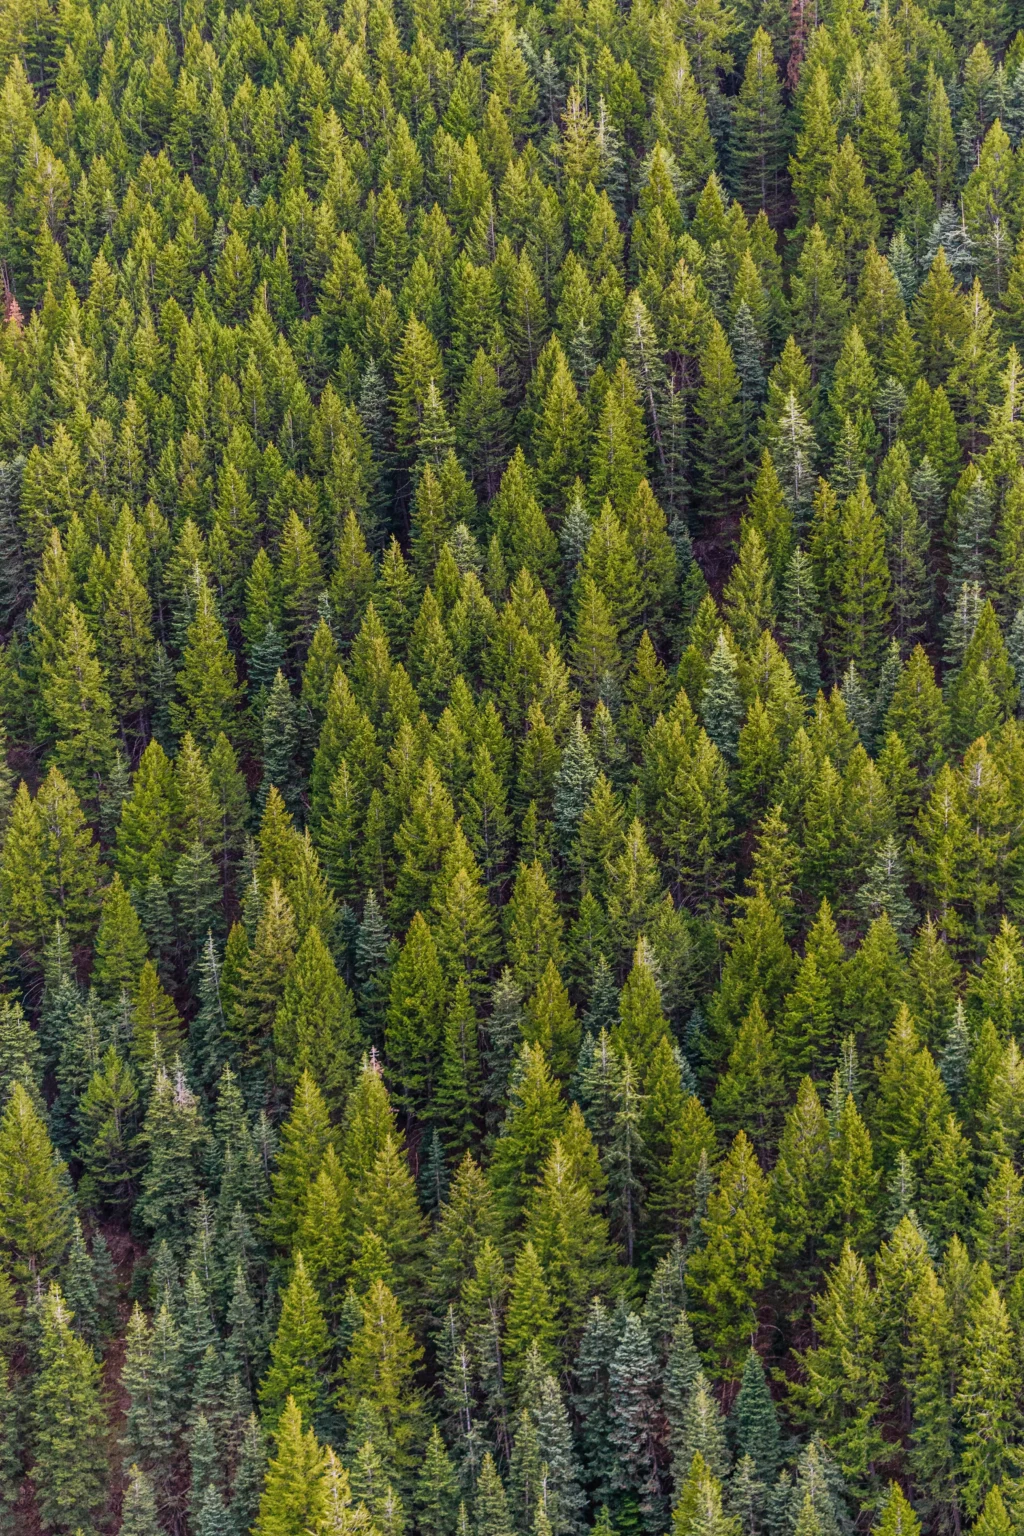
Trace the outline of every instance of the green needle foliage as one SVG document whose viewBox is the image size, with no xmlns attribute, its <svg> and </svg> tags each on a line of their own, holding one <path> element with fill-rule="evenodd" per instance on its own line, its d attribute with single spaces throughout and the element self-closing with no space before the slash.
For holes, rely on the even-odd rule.
<svg viewBox="0 0 1024 1536">
<path fill-rule="evenodd" d="M 991 0 L 795 5 L 449 6 L 24 4 L 0 7 L 0 1532 L 148 1536 L 673 1536 L 1020 1536 L 1024 1518 L 1024 504 L 1024 16 Z"/>
</svg>

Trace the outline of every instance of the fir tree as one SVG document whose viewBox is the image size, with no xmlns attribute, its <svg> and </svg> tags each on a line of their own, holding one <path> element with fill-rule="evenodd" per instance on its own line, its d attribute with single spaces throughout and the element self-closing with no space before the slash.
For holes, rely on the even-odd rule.
<svg viewBox="0 0 1024 1536">
<path fill-rule="evenodd" d="M 746 1136 L 739 1132 L 724 1163 L 716 1188 L 710 1198 L 705 1223 L 705 1245 L 690 1261 L 687 1286 L 695 1298 L 700 1329 L 726 1369 L 735 1373 L 744 1344 L 749 1341 L 755 1296 L 766 1275 L 774 1248 L 774 1236 L 764 1180 Z"/>
<path fill-rule="evenodd" d="M 736 661 L 724 633 L 720 632 L 709 663 L 701 704 L 701 711 L 709 738 L 727 758 L 734 758 L 738 744 L 742 705 L 737 675 Z"/>
<path fill-rule="evenodd" d="M 0 1238 L 13 1279 L 25 1290 L 49 1279 L 61 1259 L 71 1235 L 66 1170 L 55 1154 L 43 1122 L 22 1083 L 15 1083 L 0 1121 Z"/>
<path fill-rule="evenodd" d="M 761 1358 L 755 1350 L 751 1349 L 745 1362 L 740 1390 L 732 1409 L 732 1427 L 738 1454 L 753 1459 L 758 1477 L 767 1487 L 774 1482 L 781 1455 L 780 1432 L 776 1410 L 770 1395 Z"/>
<path fill-rule="evenodd" d="M 326 1511 L 326 1496 L 323 1454 L 311 1429 L 303 1427 L 302 1415 L 294 1401 L 288 1400 L 277 1429 L 275 1450 L 268 1463 L 255 1529 L 263 1536 L 284 1536 L 296 1530 L 314 1528 Z"/>
<path fill-rule="evenodd" d="M 267 1423 L 271 1426 L 294 1404 L 305 1422 L 314 1424 L 326 1409 L 325 1359 L 328 1346 L 328 1335 L 318 1300 L 301 1253 L 296 1254 L 293 1275 L 283 1295 L 281 1315 L 270 1353 L 270 1368 L 260 1387 L 260 1404 Z"/>
<path fill-rule="evenodd" d="M 73 1330 L 71 1317 L 58 1286 L 52 1285 L 41 1307 L 40 1365 L 32 1390 L 33 1481 L 41 1517 L 49 1528 L 69 1530 L 89 1522 L 105 1501 L 108 1469 L 99 1364 L 88 1345 Z"/>
</svg>

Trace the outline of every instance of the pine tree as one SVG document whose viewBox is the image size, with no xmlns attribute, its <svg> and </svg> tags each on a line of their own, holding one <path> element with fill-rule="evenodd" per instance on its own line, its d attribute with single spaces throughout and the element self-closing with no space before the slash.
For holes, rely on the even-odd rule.
<svg viewBox="0 0 1024 1536">
<path fill-rule="evenodd" d="M 511 1536 L 512 1527 L 506 1492 L 492 1455 L 489 1451 L 484 1454 L 475 1495 L 474 1512 L 477 1528 L 482 1536 Z"/>
<path fill-rule="evenodd" d="M 868 494 L 866 480 L 862 475 L 858 487 L 848 498 L 835 526 L 835 569 L 829 573 L 829 582 L 835 581 L 837 609 L 834 625 L 833 657 L 837 672 L 850 660 L 856 658 L 859 666 L 872 681 L 879 663 L 889 616 L 890 580 L 884 552 L 884 536 L 881 522 Z"/>
<path fill-rule="evenodd" d="M 816 204 L 824 189 L 838 146 L 836 130 L 836 104 L 832 95 L 826 71 L 819 66 L 807 72 L 807 87 L 802 93 L 800 116 L 800 128 L 793 157 L 790 163 L 790 174 L 798 206 L 800 225 L 805 228 L 811 225 Z"/>
<path fill-rule="evenodd" d="M 993 1286 L 986 1291 L 980 1287 L 968 1304 L 965 1320 L 965 1352 L 962 1372 L 954 1404 L 963 1425 L 964 1443 L 962 1464 L 963 1498 L 966 1509 L 975 1515 L 981 1510 L 987 1491 L 999 1480 L 1007 1466 L 1009 1447 L 1016 1425 L 1017 1370 L 1011 1354 L 1011 1334 L 1005 1304 Z"/>
<path fill-rule="evenodd" d="M 278 787 L 290 809 L 294 809 L 297 801 L 293 786 L 295 777 L 292 765 L 298 738 L 294 706 L 289 685 L 279 668 L 270 686 L 262 711 L 262 746 L 263 778 L 259 799 L 262 809 L 265 805 L 271 785 Z"/>
<path fill-rule="evenodd" d="M 581 717 L 577 715 L 569 738 L 563 751 L 554 790 L 553 809 L 554 822 L 562 849 L 567 854 L 571 850 L 576 838 L 581 817 L 586 809 L 597 775 L 597 771 L 589 741 L 583 728 Z"/>
<path fill-rule="evenodd" d="M 72 603 L 67 610 L 65 635 L 59 654 L 43 670 L 43 700 L 53 723 L 56 741 L 52 758 L 74 789 L 89 800 L 94 800 L 108 775 L 114 761 L 114 737 L 111 704 L 93 642 L 78 608 Z"/>
<path fill-rule="evenodd" d="M 129 1483 L 123 1499 L 121 1532 L 126 1536 L 159 1536 L 156 1504 L 151 1481 L 136 1463 L 129 1468 Z"/>
<path fill-rule="evenodd" d="M 41 1518 L 49 1528 L 69 1530 L 89 1522 L 105 1501 L 108 1470 L 99 1364 L 88 1345 L 72 1329 L 72 1319 L 58 1287 L 52 1284 L 41 1306 L 40 1366 L 32 1390 L 33 1482 Z"/>
<path fill-rule="evenodd" d="M 723 1505 L 721 1484 L 698 1453 L 695 1457 L 681 1485 L 673 1515 L 672 1529 L 675 1536 L 726 1536 L 735 1536 L 740 1524 L 733 1516 L 726 1514 Z"/>
<path fill-rule="evenodd" d="M 18 1498 L 21 1469 L 20 1438 L 16 1398 L 12 1389 L 8 1367 L 6 1361 L 0 1369 L 0 1528 L 6 1533 L 17 1530 L 15 1508 Z"/>
<path fill-rule="evenodd" d="M 774 1039 L 757 999 L 740 1027 L 725 1072 L 718 1081 L 712 1107 L 716 1121 L 725 1132 L 732 1134 L 742 1130 L 746 1132 L 756 1150 L 765 1151 L 774 1145 L 779 1127 L 784 1096 L 782 1073 Z"/>
<path fill-rule="evenodd" d="M 837 1045 L 834 990 L 827 975 L 822 973 L 812 949 L 805 957 L 796 976 L 793 990 L 787 999 L 779 1030 L 780 1054 L 792 1080 L 797 1080 L 809 1073 L 825 1076 L 835 1059 Z"/>
<path fill-rule="evenodd" d="M 352 996 L 337 970 L 317 927 L 310 928 L 286 977 L 281 1000 L 274 1021 L 275 1067 L 283 1086 L 291 1086 L 308 1070 L 329 1102 L 341 1106 L 354 1079 L 361 1042 Z"/>
<path fill-rule="evenodd" d="M 557 1358 L 557 1320 L 550 1292 L 544 1277 L 544 1272 L 532 1243 L 528 1239 L 519 1251 L 512 1275 L 503 1344 L 505 1383 L 514 1400 L 531 1353 L 535 1350 L 544 1364 L 553 1364 Z"/>
<path fill-rule="evenodd" d="M 100 1340 L 100 1311 L 96 1272 L 91 1255 L 86 1245 L 80 1222 L 76 1220 L 73 1227 L 71 1246 L 61 1273 L 61 1288 L 67 1304 L 71 1310 L 77 1325 L 76 1330 L 90 1347 L 97 1350 Z"/>
<path fill-rule="evenodd" d="M 49 1279 L 62 1257 L 71 1235 L 66 1170 L 55 1154 L 45 1126 L 25 1087 L 16 1081 L 0 1121 L 0 1238 L 13 1279 L 25 1290 Z"/>
<path fill-rule="evenodd" d="M 365 1242 L 380 1229 L 377 1239 L 388 1258 L 395 1276 L 394 1288 L 400 1302 L 410 1306 L 413 1301 L 422 1258 L 423 1223 L 416 1196 L 415 1185 L 401 1144 L 394 1134 L 388 1134 L 371 1165 L 362 1172 L 353 1204 L 352 1229 Z"/>
<path fill-rule="evenodd" d="M 294 1401 L 288 1400 L 277 1428 L 275 1451 L 268 1462 L 255 1530 L 262 1536 L 289 1536 L 296 1531 L 314 1528 L 326 1511 L 325 1460 L 312 1429 L 304 1427 L 301 1413 Z"/>
<path fill-rule="evenodd" d="M 810 367 L 811 378 L 815 382 L 832 367 L 838 355 L 848 306 L 833 250 L 821 227 L 814 223 L 802 248 L 792 280 L 792 302 L 794 334 Z M 779 458 L 772 443 L 773 457 Z"/>
<path fill-rule="evenodd" d="M 220 1456 L 214 1431 L 204 1413 L 200 1413 L 189 1433 L 190 1492 L 189 1501 L 189 1511 L 192 1522 L 199 1525 L 210 1494 L 222 1505 L 218 1484 L 221 1476 Z"/>
<path fill-rule="evenodd" d="M 148 1152 L 148 1159 L 141 1181 L 140 1197 L 136 1208 L 141 1219 L 152 1233 L 155 1245 L 166 1240 L 175 1252 L 181 1252 L 185 1245 L 188 1218 L 200 1192 L 202 1158 L 208 1141 L 208 1132 L 196 1100 L 179 1065 L 171 1076 L 161 1067 L 157 1073 L 141 1135 Z"/>
<path fill-rule="evenodd" d="M 772 39 L 763 27 L 758 27 L 751 43 L 733 122 L 733 155 L 739 171 L 741 198 L 748 210 L 763 208 L 774 225 L 780 215 L 784 190 L 785 132 L 781 94 L 773 53 Z"/>
<path fill-rule="evenodd" d="M 758 1478 L 768 1487 L 774 1482 L 781 1456 L 781 1441 L 777 1413 L 769 1392 L 762 1361 L 756 1350 L 751 1349 L 745 1362 L 740 1390 L 732 1409 L 732 1423 L 737 1451 L 741 1456 L 749 1456 L 754 1462 Z"/>
<path fill-rule="evenodd" d="M 315 1423 L 326 1410 L 327 1402 L 325 1360 L 328 1348 L 328 1334 L 316 1292 L 309 1277 L 300 1251 L 295 1256 L 293 1274 L 283 1295 L 280 1319 L 270 1351 L 270 1367 L 260 1387 L 260 1405 L 268 1426 L 273 1427 L 292 1406 L 297 1407 L 305 1423 Z"/>
<path fill-rule="evenodd" d="M 727 1371 L 738 1375 L 739 1360 L 751 1335 L 756 1295 L 770 1269 L 775 1244 L 765 1182 L 745 1134 L 738 1133 L 725 1160 L 716 1187 L 709 1200 L 705 1226 L 705 1245 L 690 1261 L 687 1284 L 695 1300 L 694 1315 L 700 1331 Z"/>
<path fill-rule="evenodd" d="M 695 1455 L 699 1455 L 714 1474 L 724 1480 L 730 1469 L 730 1456 L 726 1434 L 726 1426 L 709 1381 L 703 1370 L 698 1370 L 686 1396 L 679 1425 L 673 1425 L 673 1449 L 674 1479 L 680 1486 Z"/>
<path fill-rule="evenodd" d="M 818 448 L 812 428 L 794 390 L 790 390 L 780 405 L 780 409 L 770 416 L 766 434 L 772 462 L 778 473 L 780 486 L 793 521 L 800 525 L 806 521 L 811 507 L 814 488 L 814 471 Z M 760 486 L 756 480 L 750 511 L 756 516 Z"/>
<path fill-rule="evenodd" d="M 813 696 L 820 685 L 820 676 L 818 652 L 821 634 L 821 621 L 817 610 L 810 559 L 799 545 L 790 560 L 780 594 L 780 628 L 787 655 L 795 677 L 805 695 Z"/>
<path fill-rule="evenodd" d="M 712 325 L 708 341 L 701 356 L 701 385 L 697 395 L 698 447 L 699 483 L 703 502 L 714 515 L 724 515 L 735 505 L 741 492 L 744 477 L 742 412 L 740 402 L 740 382 L 728 339 L 716 320 Z"/>
<path fill-rule="evenodd" d="M 421 1434 L 422 1404 L 414 1385 L 414 1371 L 422 1355 L 403 1319 L 400 1305 L 386 1284 L 377 1278 L 362 1301 L 358 1326 L 342 1369 L 339 1406 L 350 1415 L 362 1399 L 380 1416 L 398 1473 L 406 1477 L 414 1464 L 414 1448 Z"/>
<path fill-rule="evenodd" d="M 418 1527 L 429 1536 L 453 1536 L 457 1528 L 459 1485 L 455 1469 L 435 1425 L 432 1430 L 417 1478 L 414 1502 Z"/>
<path fill-rule="evenodd" d="M 189 629 L 177 679 L 178 701 L 171 704 L 171 724 L 181 735 L 188 729 L 201 747 L 212 747 L 221 733 L 231 738 L 240 699 L 236 668 L 209 587 L 200 579 L 194 618 Z"/>
<path fill-rule="evenodd" d="M 742 704 L 737 673 L 737 663 L 724 631 L 720 631 L 707 670 L 705 685 L 701 701 L 701 712 L 709 738 L 727 759 L 733 760 L 737 750 L 742 712 Z"/>
<path fill-rule="evenodd" d="M 276 1169 L 272 1177 L 273 1199 L 267 1222 L 269 1233 L 282 1248 L 288 1247 L 295 1234 L 304 1195 L 319 1171 L 334 1137 L 325 1100 L 308 1070 L 302 1073 L 296 1086 L 290 1114 L 282 1129 Z"/>
<path fill-rule="evenodd" d="M 609 1284 L 611 1252 L 607 1222 L 597 1203 L 603 1185 L 597 1151 L 577 1109 L 571 1111 L 562 1135 L 554 1140 L 529 1205 L 525 1230 L 534 1247 L 543 1270 L 555 1313 L 571 1337 L 582 1329 L 589 1297 Z"/>
<path fill-rule="evenodd" d="M 96 915 L 99 878 L 98 852 L 76 793 L 56 768 L 52 767 L 33 802 L 23 782 L 16 793 L 0 863 L 0 882 L 11 940 L 21 948 L 41 952 L 52 936 L 55 922 L 60 918 L 72 943 L 82 942 L 91 933 Z"/>
<path fill-rule="evenodd" d="M 243 1429 L 232 1491 L 231 1509 L 237 1528 L 252 1529 L 255 1525 L 261 1497 L 266 1461 L 266 1446 L 265 1437 L 255 1414 L 250 1414 Z"/>
<path fill-rule="evenodd" d="M 433 1096 L 433 1076 L 438 1060 L 446 993 L 444 980 L 430 928 L 420 913 L 415 914 L 404 945 L 390 977 L 390 995 L 385 1036 L 388 1057 L 395 1075 L 398 1100 L 411 1108 L 426 1105 Z"/>
</svg>

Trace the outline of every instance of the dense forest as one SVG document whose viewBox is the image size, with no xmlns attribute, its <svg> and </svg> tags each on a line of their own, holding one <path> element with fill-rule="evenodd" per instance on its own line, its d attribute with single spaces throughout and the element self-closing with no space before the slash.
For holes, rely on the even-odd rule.
<svg viewBox="0 0 1024 1536">
<path fill-rule="evenodd" d="M 0 1534 L 41 1536 L 1024 1536 L 1024 30 L 1014 0 L 430 0 L 2 0 L 0 36 Z"/>
</svg>

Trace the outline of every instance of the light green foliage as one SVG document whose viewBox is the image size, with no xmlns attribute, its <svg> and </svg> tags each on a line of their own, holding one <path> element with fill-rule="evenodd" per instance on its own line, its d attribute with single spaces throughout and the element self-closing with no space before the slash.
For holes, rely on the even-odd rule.
<svg viewBox="0 0 1024 1536">
<path fill-rule="evenodd" d="M 0 18 L 0 1531 L 179 1536 L 833 1536 L 1019 1532 L 1024 1314 L 1024 234 L 1024 34 L 1003 0 L 810 7 L 703 0 L 535 5 L 103 4 L 11 0 Z"/>
</svg>

